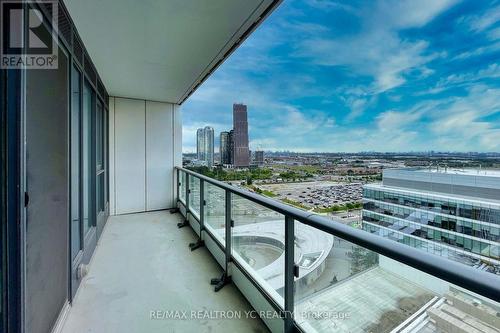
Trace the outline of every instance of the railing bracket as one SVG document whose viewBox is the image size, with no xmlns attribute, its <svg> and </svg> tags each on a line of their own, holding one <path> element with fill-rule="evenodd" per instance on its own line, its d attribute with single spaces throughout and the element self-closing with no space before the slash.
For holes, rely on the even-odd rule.
<svg viewBox="0 0 500 333">
<path fill-rule="evenodd" d="M 204 246 L 205 244 L 203 240 L 199 239 L 198 241 L 194 243 L 190 243 L 189 246 L 190 250 L 193 251 L 199 248 Z"/>
<path fill-rule="evenodd" d="M 169 210 L 170 214 L 180 213 L 178 212 L 180 212 L 179 208 L 173 208 Z"/>
<path fill-rule="evenodd" d="M 177 224 L 178 228 L 181 228 L 189 225 L 189 221 L 186 219 L 182 222 L 180 222 Z"/>
<path fill-rule="evenodd" d="M 215 278 L 211 279 L 211 285 L 215 285 L 214 291 L 217 292 L 223 288 L 226 285 L 232 282 L 232 280 L 230 276 L 227 276 L 226 272 L 224 272 L 221 277 L 222 278 Z"/>
</svg>

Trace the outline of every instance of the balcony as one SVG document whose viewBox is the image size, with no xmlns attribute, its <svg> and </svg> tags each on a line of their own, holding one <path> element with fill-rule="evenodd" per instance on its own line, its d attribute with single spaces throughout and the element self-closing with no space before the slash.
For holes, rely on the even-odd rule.
<svg viewBox="0 0 500 333">
<path fill-rule="evenodd" d="M 254 332 L 267 332 L 266 326 L 258 319 L 236 320 L 218 319 L 202 320 L 204 313 L 199 314 L 200 320 L 182 320 L 178 318 L 170 318 L 156 311 L 176 311 L 181 317 L 183 313 L 190 315 L 191 311 L 230 311 L 247 312 L 253 310 L 234 285 L 230 285 L 219 293 L 215 295 L 209 283 L 211 278 L 222 274 L 222 270 L 204 248 L 192 254 L 187 248 L 187 244 L 196 240 L 195 234 L 190 230 L 177 230 L 177 223 L 182 222 L 180 214 L 171 214 L 167 211 L 123 215 L 110 217 L 89 266 L 89 271 L 82 282 L 71 309 L 62 328 L 62 332 L 72 333 L 83 332 L 161 332 L 173 331 L 186 332 L 204 331 L 231 332 L 239 331 Z"/>
<path fill-rule="evenodd" d="M 285 332 L 294 329 L 307 332 L 339 331 L 344 332 L 420 332 L 496 330 L 500 327 L 498 319 L 499 303 L 498 277 L 379 237 L 257 195 L 183 169 L 178 169 L 180 211 L 221 265 L 234 276 L 233 281 L 256 308 L 261 308 L 264 297 L 273 310 L 282 315 Z M 254 289 L 242 288 L 248 281 L 252 282 Z M 272 328 L 271 320 L 263 318 L 267 325 Z"/>
<path fill-rule="evenodd" d="M 85 278 L 64 326 L 64 332 L 102 331 L 160 331 L 166 329 L 189 331 L 224 331 L 253 332 L 257 331 L 352 332 L 498 332 L 500 306 L 498 301 L 500 294 L 497 276 L 343 225 L 187 170 L 178 168 L 178 215 L 166 211 L 116 216 L 110 218 Z M 190 314 L 184 321 L 172 318 L 151 319 L 149 310 L 180 310 Z M 227 317 L 241 314 L 242 318 L 222 318 L 218 315 L 207 321 L 198 319 L 191 311 L 223 311 Z M 261 319 L 244 317 L 248 310 Z"/>
<path fill-rule="evenodd" d="M 182 104 L 280 4 L 280 0 L 250 0 L 184 1 L 61 0 L 57 1 L 30 1 L 21 6 L 26 19 L 8 25 L 18 29 L 17 37 L 29 31 L 27 9 L 34 9 L 45 22 L 38 28 L 45 37 L 52 36 L 58 53 L 58 67 L 50 70 L 12 69 L 0 71 L 2 122 L 0 140 L 2 160 L 1 177 L 1 280 L 0 332 L 226 332 L 498 332 L 500 327 L 500 280 L 496 276 L 321 217 L 181 168 L 182 160 Z M 29 48 L 25 37 L 21 50 Z"/>
</svg>

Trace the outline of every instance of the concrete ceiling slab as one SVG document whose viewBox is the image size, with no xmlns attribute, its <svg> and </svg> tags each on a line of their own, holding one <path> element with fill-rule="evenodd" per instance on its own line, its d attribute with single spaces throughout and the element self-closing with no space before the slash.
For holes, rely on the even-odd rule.
<svg viewBox="0 0 500 333">
<path fill-rule="evenodd" d="M 207 1 L 189 0 L 63 0 L 92 59 L 110 95 L 115 96 L 162 101 L 181 104 L 196 88 L 280 2 L 271 0 L 213 0 Z"/>
</svg>

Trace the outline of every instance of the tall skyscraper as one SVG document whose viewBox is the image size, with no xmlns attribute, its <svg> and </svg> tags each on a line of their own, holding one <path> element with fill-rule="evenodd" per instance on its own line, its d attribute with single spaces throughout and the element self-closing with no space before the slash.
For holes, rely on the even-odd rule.
<svg viewBox="0 0 500 333">
<path fill-rule="evenodd" d="M 230 130 L 229 132 L 228 139 L 228 148 L 229 146 L 228 155 L 228 159 L 229 163 L 227 163 L 232 165 L 234 162 L 234 130 Z"/>
<path fill-rule="evenodd" d="M 264 151 L 255 151 L 255 164 L 259 165 L 263 165 L 264 163 Z"/>
<path fill-rule="evenodd" d="M 230 155 L 229 150 L 230 152 L 229 132 L 225 131 L 224 131 L 220 133 L 220 151 L 219 149 L 220 154 L 220 158 L 221 164 L 229 164 L 231 163 L 230 159 Z"/>
<path fill-rule="evenodd" d="M 199 128 L 197 131 L 197 159 L 200 161 L 205 162 L 204 164 L 211 168 L 214 164 L 214 128 L 207 126 L 204 128 Z"/>
<path fill-rule="evenodd" d="M 204 151 L 205 155 L 205 160 L 208 167 L 212 167 L 214 164 L 214 130 L 212 127 L 206 126 L 204 129 L 204 141 L 205 147 Z"/>
<path fill-rule="evenodd" d="M 197 159 L 200 160 L 200 161 L 205 159 L 204 153 L 205 145 L 205 137 L 204 130 L 203 128 L 199 128 L 198 130 L 197 128 L 197 140 L 196 138 L 197 144 Z"/>
<path fill-rule="evenodd" d="M 248 128 L 247 111 L 247 106 L 243 104 L 233 104 L 233 111 L 234 149 L 234 161 L 233 163 L 235 167 L 248 167 L 250 163 L 249 150 Z"/>
</svg>

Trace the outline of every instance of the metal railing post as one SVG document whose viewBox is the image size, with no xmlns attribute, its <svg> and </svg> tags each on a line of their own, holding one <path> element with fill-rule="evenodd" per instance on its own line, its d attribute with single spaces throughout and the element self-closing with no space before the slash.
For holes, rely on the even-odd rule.
<svg viewBox="0 0 500 333">
<path fill-rule="evenodd" d="M 225 245 L 224 249 L 225 255 L 225 270 L 220 279 L 212 279 L 211 284 L 215 285 L 215 291 L 218 291 L 227 284 L 231 282 L 231 278 L 229 274 L 229 265 L 231 261 L 231 229 L 233 225 L 232 215 L 231 210 L 231 192 L 227 189 L 225 189 Z"/>
<path fill-rule="evenodd" d="M 176 193 L 177 203 L 180 199 L 180 195 L 179 191 L 180 187 L 180 170 L 178 169 L 176 169 Z"/>
<path fill-rule="evenodd" d="M 232 221 L 231 200 L 231 192 L 227 190 L 225 192 L 225 255 L 226 273 L 228 272 L 229 264 L 231 260 L 231 235 L 233 220 Z"/>
<path fill-rule="evenodd" d="M 500 301 L 500 286 L 497 281 L 498 277 L 494 275 L 443 257 L 421 251 L 417 249 L 371 233 L 351 227 L 339 222 L 333 222 L 325 217 L 304 211 L 273 199 L 265 197 L 255 193 L 238 188 L 186 169 L 178 168 L 184 172 L 195 176 L 216 187 L 263 206 L 299 222 L 372 251 L 435 277 L 446 281 L 495 301 Z M 289 295 L 284 302 L 288 302 L 286 309 L 291 309 L 293 305 L 292 299 Z M 288 284 L 288 293 L 290 295 L 290 284 L 290 280 L 285 279 Z M 290 276 L 290 266 L 286 270 L 286 276 Z M 297 275 L 298 271 L 295 265 L 293 272 Z M 230 245 L 230 238 L 226 238 L 226 242 Z M 229 259 L 231 257 L 229 247 Z M 222 279 L 212 279 L 218 281 Z"/>
<path fill-rule="evenodd" d="M 175 174 L 174 181 L 175 179 L 175 184 L 173 185 L 175 190 L 174 193 L 174 207 L 173 207 L 169 210 L 171 214 L 178 213 L 179 211 L 179 204 L 180 198 L 179 194 L 180 176 L 180 170 L 177 168 L 175 168 Z"/>
<path fill-rule="evenodd" d="M 178 227 L 181 228 L 186 226 L 189 225 L 189 221 L 188 217 L 189 211 L 189 175 L 186 171 L 185 174 L 185 219 L 184 221 L 177 224 Z"/>
<path fill-rule="evenodd" d="M 205 245 L 204 241 L 202 237 L 202 234 L 204 230 L 204 181 L 198 178 L 199 180 L 199 200 L 200 198 L 199 207 L 199 218 L 198 220 L 200 228 L 199 231 L 199 238 L 197 242 L 191 243 L 189 244 L 189 248 L 193 251 Z"/>
<path fill-rule="evenodd" d="M 294 310 L 294 278 L 297 274 L 294 259 L 294 219 L 289 216 L 285 216 L 285 275 L 284 298 L 284 332 L 286 333 L 293 332 L 294 324 L 293 312 Z"/>
<path fill-rule="evenodd" d="M 185 194 L 186 212 L 186 219 L 188 218 L 189 206 L 189 191 L 190 193 L 189 184 L 189 179 L 190 175 L 186 173 L 185 176 L 185 184 L 186 182 L 185 189 Z"/>
<path fill-rule="evenodd" d="M 205 228 L 204 222 L 205 218 L 204 214 L 205 210 L 205 207 L 204 182 L 201 178 L 200 180 L 200 193 L 200 206 L 199 211 L 200 217 L 199 215 L 200 231 L 200 239 L 201 237 L 201 233 Z"/>
</svg>

